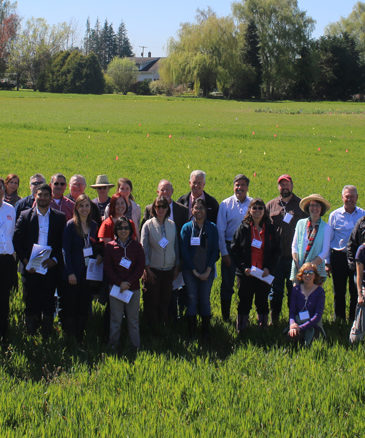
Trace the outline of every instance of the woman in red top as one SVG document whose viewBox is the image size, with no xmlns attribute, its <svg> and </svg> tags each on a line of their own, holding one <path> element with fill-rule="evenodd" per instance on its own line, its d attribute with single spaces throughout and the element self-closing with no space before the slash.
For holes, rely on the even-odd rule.
<svg viewBox="0 0 365 438">
<path fill-rule="evenodd" d="M 126 202 L 124 197 L 121 193 L 117 193 L 112 196 L 109 206 L 109 212 L 110 216 L 105 219 L 102 223 L 99 229 L 98 237 L 102 242 L 106 243 L 112 241 L 114 238 L 114 226 L 118 218 L 119 218 L 125 215 L 127 208 Z M 136 240 L 137 234 L 135 224 L 130 220 L 132 227 L 133 231 L 132 238 Z"/>
<path fill-rule="evenodd" d="M 262 277 L 264 278 L 273 272 L 280 253 L 280 248 L 279 237 L 270 221 L 264 202 L 261 198 L 256 198 L 251 201 L 246 215 L 238 229 L 236 231 L 231 244 L 232 256 L 236 265 L 236 274 L 239 279 L 239 299 L 237 323 L 237 328 L 238 332 L 245 328 L 248 323 L 249 313 L 252 306 L 253 297 L 255 294 L 255 303 L 258 316 L 259 326 L 263 327 L 267 325 L 268 314 L 269 310 L 268 305 L 268 294 L 270 289 L 270 285 L 262 280 L 255 277 L 251 274 L 252 267 L 256 267 L 263 271 Z"/>
</svg>

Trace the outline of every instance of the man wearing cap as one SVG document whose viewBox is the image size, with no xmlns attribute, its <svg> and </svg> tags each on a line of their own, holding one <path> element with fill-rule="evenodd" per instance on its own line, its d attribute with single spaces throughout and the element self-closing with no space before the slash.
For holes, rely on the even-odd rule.
<svg viewBox="0 0 365 438">
<path fill-rule="evenodd" d="M 343 206 L 335 210 L 330 214 L 328 224 L 331 228 L 330 257 L 326 264 L 326 270 L 328 275 L 332 274 L 334 295 L 335 319 L 340 318 L 345 321 L 346 319 L 346 298 L 347 280 L 349 284 L 350 304 L 349 318 L 351 322 L 354 318 L 357 301 L 357 289 L 354 281 L 355 269 L 350 269 L 347 260 L 346 248 L 352 231 L 359 219 L 365 216 L 365 211 L 356 206 L 358 195 L 356 187 L 352 185 L 347 185 L 343 187 L 342 194 Z"/>
<path fill-rule="evenodd" d="M 293 193 L 293 181 L 289 174 L 280 175 L 277 181 L 279 193 L 279 196 L 268 202 L 266 206 L 271 220 L 276 230 L 280 237 L 281 253 L 274 274 L 275 277 L 270 295 L 271 311 L 271 320 L 272 324 L 276 324 L 279 320 L 281 311 L 285 285 L 286 284 L 289 305 L 291 291 L 293 286 L 290 277 L 292 258 L 291 247 L 296 225 L 299 219 L 306 218 L 308 215 L 301 210 L 299 206 L 301 199 Z"/>
<path fill-rule="evenodd" d="M 205 201 L 207 208 L 207 220 L 216 224 L 219 205 L 216 199 L 204 191 L 206 180 L 206 173 L 201 170 L 193 170 L 190 175 L 189 184 L 192 191 L 180 197 L 177 202 L 189 208 L 189 218 L 191 218 L 191 211 L 193 203 L 198 199 L 202 199 Z"/>
<path fill-rule="evenodd" d="M 230 317 L 231 297 L 232 299 L 235 276 L 235 265 L 231 256 L 231 242 L 235 232 L 244 218 L 251 200 L 247 195 L 249 184 L 249 178 L 243 174 L 239 174 L 234 178 L 233 185 L 234 194 L 228 198 L 222 201 L 219 207 L 217 221 L 217 226 L 219 238 L 219 248 L 222 256 L 221 265 L 221 275 L 222 279 L 221 286 L 221 308 L 222 316 L 224 321 L 229 321 Z"/>
<path fill-rule="evenodd" d="M 67 221 L 71 219 L 73 215 L 75 203 L 70 199 L 63 196 L 67 186 L 66 182 L 66 178 L 62 173 L 57 173 L 51 177 L 50 186 L 52 190 L 52 199 L 50 207 L 56 210 L 60 211 L 64 213 Z"/>
<path fill-rule="evenodd" d="M 97 190 L 98 197 L 92 200 L 92 201 L 98 208 L 101 216 L 104 221 L 105 210 L 111 199 L 108 195 L 109 189 L 115 186 L 109 183 L 107 175 L 98 175 L 95 184 L 89 186 Z"/>
</svg>

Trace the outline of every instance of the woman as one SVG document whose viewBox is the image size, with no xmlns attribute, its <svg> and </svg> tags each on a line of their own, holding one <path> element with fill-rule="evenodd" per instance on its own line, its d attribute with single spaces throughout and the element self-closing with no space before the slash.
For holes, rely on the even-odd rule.
<svg viewBox="0 0 365 438">
<path fill-rule="evenodd" d="M 318 194 L 314 194 L 302 199 L 299 205 L 302 210 L 310 216 L 308 218 L 299 220 L 297 223 L 292 244 L 292 255 L 293 259 L 290 279 L 294 282 L 298 271 L 305 262 L 313 262 L 317 267 L 322 283 L 326 280 L 327 276 L 325 268 L 325 260 L 329 254 L 331 233 L 330 227 L 321 218 L 330 207 L 330 203 Z"/>
<path fill-rule="evenodd" d="M 289 314 L 290 324 L 288 334 L 292 339 L 303 340 L 306 346 L 310 345 L 314 337 L 322 333 L 324 336 L 324 331 L 322 325 L 322 318 L 325 302 L 325 293 L 321 285 L 322 281 L 319 275 L 316 264 L 307 262 L 301 266 L 297 275 L 298 284 L 292 288 Z"/>
<path fill-rule="evenodd" d="M 127 205 L 127 209 L 125 215 L 129 219 L 133 221 L 137 229 L 139 229 L 141 216 L 141 208 L 134 200 L 132 193 L 133 188 L 131 180 L 124 178 L 120 178 L 118 181 L 117 192 L 122 194 L 125 200 Z M 109 206 L 107 206 L 105 210 L 105 217 L 109 217 Z"/>
<path fill-rule="evenodd" d="M 270 290 L 270 284 L 264 281 L 265 277 L 273 273 L 278 258 L 280 254 L 280 248 L 279 237 L 270 221 L 263 199 L 256 198 L 251 200 L 246 214 L 240 226 L 236 231 L 231 244 L 232 256 L 236 266 L 236 274 L 239 280 L 239 299 L 237 321 L 236 327 L 239 333 L 247 327 L 254 294 L 258 321 L 260 327 L 267 327 L 269 309 L 268 304 L 268 294 Z M 263 271 L 262 276 L 263 280 L 257 278 L 251 274 L 252 267 L 256 267 Z"/>
<path fill-rule="evenodd" d="M 101 225 L 98 233 L 98 237 L 102 242 L 107 243 L 114 239 L 114 230 L 115 224 L 118 219 L 126 214 L 127 206 L 125 199 L 121 193 L 116 193 L 118 194 L 113 195 L 110 201 L 109 208 L 109 216 L 103 221 Z M 131 220 L 131 224 L 133 231 L 133 239 L 139 238 L 139 235 L 137 235 L 137 231 L 134 223 Z"/>
<path fill-rule="evenodd" d="M 125 217 L 121 217 L 116 221 L 114 226 L 115 240 L 107 243 L 105 248 L 104 267 L 104 271 L 108 282 L 110 286 L 117 285 L 120 289 L 121 293 L 128 289 L 134 293 L 129 302 L 126 303 L 110 295 L 110 324 L 109 343 L 112 348 L 116 348 L 119 342 L 122 319 L 125 313 L 127 318 L 129 336 L 132 346 L 137 350 L 140 346 L 139 323 L 139 313 L 140 293 L 139 280 L 144 272 L 145 262 L 145 256 L 142 246 L 133 237 L 133 230 L 131 222 Z"/>
<path fill-rule="evenodd" d="M 5 182 L 5 194 L 4 201 L 12 205 L 13 206 L 15 206 L 16 202 L 20 200 L 22 198 L 18 195 L 17 191 L 19 187 L 19 183 L 20 181 L 18 175 L 14 174 L 10 174 L 6 177 Z"/>
<path fill-rule="evenodd" d="M 86 279 L 87 268 L 90 258 L 96 258 L 99 265 L 102 261 L 102 245 L 97 243 L 97 223 L 91 219 L 91 201 L 87 195 L 82 194 L 76 200 L 73 218 L 68 221 L 63 234 L 64 270 L 65 278 L 67 283 L 61 300 L 61 317 L 65 332 L 75 336 L 81 342 L 84 330 L 85 330 L 92 297 L 89 283 Z"/>
<path fill-rule="evenodd" d="M 165 197 L 157 197 L 152 205 L 151 211 L 152 217 L 144 223 L 141 234 L 141 241 L 145 254 L 146 265 L 143 279 L 144 281 L 144 291 L 143 295 L 144 307 L 144 314 L 148 323 L 153 327 L 158 323 L 166 323 L 168 319 L 168 309 L 172 292 L 172 283 L 177 274 L 177 268 L 179 261 L 178 241 L 175 223 L 169 219 L 170 211 L 169 203 Z"/>
<path fill-rule="evenodd" d="M 193 336 L 196 326 L 196 317 L 199 308 L 199 313 L 202 319 L 202 328 L 204 337 L 209 337 L 211 311 L 210 300 L 210 294 L 215 274 L 215 264 L 219 257 L 218 242 L 218 232 L 215 224 L 207 220 L 207 209 L 205 201 L 201 199 L 197 199 L 193 204 L 192 209 L 192 213 L 193 219 L 182 227 L 181 234 L 182 243 L 181 247 L 183 262 L 183 277 L 186 285 L 188 302 L 187 308 L 187 312 L 189 328 L 189 335 Z"/>
</svg>

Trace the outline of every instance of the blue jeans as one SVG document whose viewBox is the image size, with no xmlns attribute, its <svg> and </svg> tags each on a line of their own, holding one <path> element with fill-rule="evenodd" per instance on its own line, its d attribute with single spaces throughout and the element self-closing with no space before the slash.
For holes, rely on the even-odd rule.
<svg viewBox="0 0 365 438">
<path fill-rule="evenodd" d="M 234 263 L 233 259 L 231 255 L 231 242 L 226 242 L 226 246 L 228 251 L 228 255 L 229 255 L 231 259 L 231 263 L 230 267 L 226 267 L 221 260 L 221 278 L 222 278 L 220 291 L 221 301 L 231 301 L 232 296 L 234 292 L 235 271 L 236 267 Z"/>
<path fill-rule="evenodd" d="M 195 276 L 191 270 L 184 270 L 183 275 L 184 281 L 186 285 L 188 302 L 187 311 L 187 316 L 193 316 L 197 315 L 199 307 L 199 314 L 203 317 L 211 315 L 210 298 L 210 293 L 214 278 L 214 269 L 210 274 L 207 280 L 203 281 L 199 279 Z"/>
<path fill-rule="evenodd" d="M 281 311 L 285 285 L 286 282 L 286 286 L 288 295 L 288 308 L 290 304 L 290 298 L 291 292 L 293 285 L 290 279 L 292 261 L 292 257 L 280 257 L 274 273 L 275 278 L 273 282 L 272 288 L 270 293 L 269 298 L 271 302 L 271 311 L 279 315 Z"/>
</svg>

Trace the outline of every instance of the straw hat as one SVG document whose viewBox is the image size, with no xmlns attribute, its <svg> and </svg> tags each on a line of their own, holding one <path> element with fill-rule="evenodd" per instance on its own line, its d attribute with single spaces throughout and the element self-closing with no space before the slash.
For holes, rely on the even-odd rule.
<svg viewBox="0 0 365 438">
<path fill-rule="evenodd" d="M 90 186 L 91 188 L 95 188 L 104 187 L 106 186 L 110 188 L 115 186 L 114 185 L 109 183 L 107 175 L 98 175 L 96 179 L 96 183 Z"/>
<path fill-rule="evenodd" d="M 321 212 L 321 216 L 325 214 L 325 212 L 329 210 L 331 206 L 329 202 L 319 194 L 311 194 L 301 200 L 299 205 L 302 210 L 308 214 L 309 204 L 311 201 L 315 201 L 321 203 L 324 207 Z"/>
</svg>

